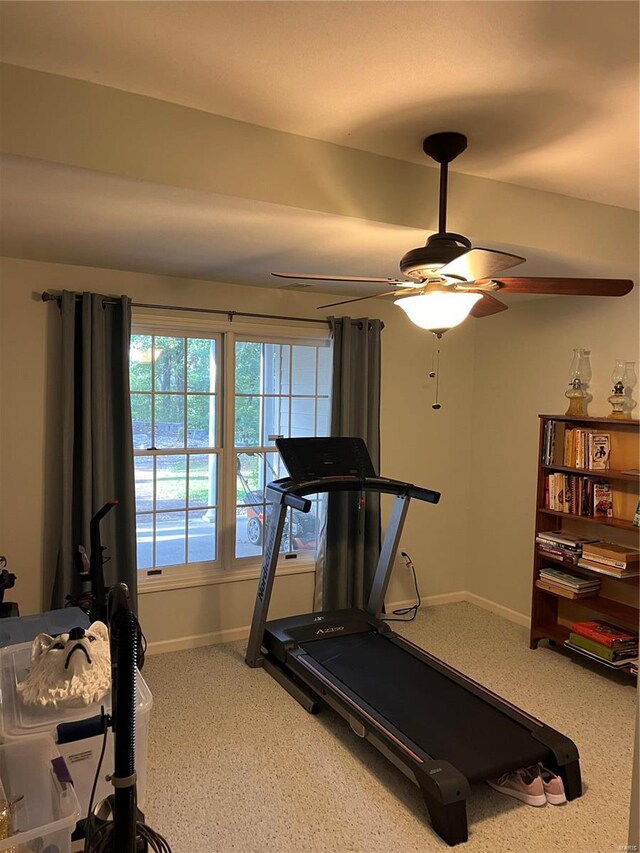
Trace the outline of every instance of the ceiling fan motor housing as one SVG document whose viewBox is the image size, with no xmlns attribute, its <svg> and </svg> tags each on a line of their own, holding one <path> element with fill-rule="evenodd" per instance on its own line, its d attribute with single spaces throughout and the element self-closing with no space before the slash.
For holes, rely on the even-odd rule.
<svg viewBox="0 0 640 853">
<path fill-rule="evenodd" d="M 422 280 L 438 275 L 438 271 L 444 266 L 466 252 L 471 248 L 471 242 L 462 235 L 450 232 L 446 232 L 433 235 L 429 237 L 425 246 L 412 249 L 403 256 L 400 262 L 400 269 L 404 275 L 417 280 Z"/>
<path fill-rule="evenodd" d="M 423 150 L 425 154 L 440 164 L 450 163 L 466 150 L 467 146 L 467 137 L 461 133 L 453 132 L 440 132 L 427 136 L 423 141 Z"/>
</svg>

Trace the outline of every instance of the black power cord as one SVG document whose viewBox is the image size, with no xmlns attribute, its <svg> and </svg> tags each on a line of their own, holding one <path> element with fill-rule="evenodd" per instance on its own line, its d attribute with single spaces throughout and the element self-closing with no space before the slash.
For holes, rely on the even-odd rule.
<svg viewBox="0 0 640 853">
<path fill-rule="evenodd" d="M 103 737 L 101 750 L 98 761 L 91 791 L 87 816 L 87 820 L 85 826 L 85 833 L 87 829 L 90 817 L 92 815 L 95 795 L 96 790 L 106 749 L 109 729 L 109 720 L 103 705 L 101 709 L 101 714 L 103 726 Z M 88 849 L 85 842 L 85 851 Z"/>
<path fill-rule="evenodd" d="M 387 621 L 410 622 L 414 620 L 421 605 L 421 599 L 417 581 L 415 566 L 407 552 L 401 551 L 400 553 L 406 565 L 412 572 L 416 596 L 417 600 L 416 603 L 408 607 L 392 610 L 393 616 L 387 617 L 382 617 L 383 621 Z"/>
</svg>

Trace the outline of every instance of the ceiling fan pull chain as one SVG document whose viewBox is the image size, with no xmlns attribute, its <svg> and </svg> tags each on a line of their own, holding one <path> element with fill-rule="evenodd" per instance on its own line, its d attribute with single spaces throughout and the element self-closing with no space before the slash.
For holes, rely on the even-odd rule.
<svg viewBox="0 0 640 853">
<path fill-rule="evenodd" d="M 435 366 L 435 371 L 432 370 L 432 373 L 435 373 L 436 384 L 435 393 L 435 400 L 432 407 L 435 411 L 441 409 L 441 405 L 439 402 L 439 387 L 440 365 L 440 350 L 439 345 L 436 350 L 436 335 L 434 334 Z"/>
<path fill-rule="evenodd" d="M 432 350 L 431 369 L 429 373 L 429 378 L 435 378 L 436 376 L 435 362 L 436 354 L 436 337 L 434 334 L 432 337 Z"/>
</svg>

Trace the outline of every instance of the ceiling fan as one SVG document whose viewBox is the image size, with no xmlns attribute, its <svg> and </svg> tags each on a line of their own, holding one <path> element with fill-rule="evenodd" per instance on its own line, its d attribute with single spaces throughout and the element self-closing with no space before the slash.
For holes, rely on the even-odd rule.
<svg viewBox="0 0 640 853">
<path fill-rule="evenodd" d="M 405 279 L 282 273 L 272 273 L 275 277 L 313 281 L 383 283 L 393 287 L 390 291 L 373 296 L 358 297 L 320 306 L 326 308 L 372 298 L 396 297 L 395 304 L 402 308 L 415 324 L 431 331 L 439 337 L 448 329 L 460 323 L 470 314 L 478 318 L 505 311 L 508 306 L 493 296 L 491 292 L 600 296 L 623 296 L 633 288 L 633 281 L 621 279 L 543 278 L 504 278 L 496 275 L 526 261 L 521 256 L 473 246 L 466 236 L 446 231 L 448 165 L 467 148 L 467 138 L 462 133 L 442 132 L 427 136 L 423 142 L 423 152 L 440 165 L 439 209 L 438 232 L 430 236 L 425 245 L 408 251 L 401 259 L 399 265 Z"/>
</svg>

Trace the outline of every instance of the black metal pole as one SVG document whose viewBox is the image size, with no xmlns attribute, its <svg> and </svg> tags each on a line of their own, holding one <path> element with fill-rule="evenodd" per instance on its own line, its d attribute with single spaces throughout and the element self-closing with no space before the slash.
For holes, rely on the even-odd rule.
<svg viewBox="0 0 640 853">
<path fill-rule="evenodd" d="M 439 219 L 438 230 L 441 234 L 446 232 L 447 193 L 448 173 L 448 163 L 441 163 L 440 174 L 439 207 Z"/>
<path fill-rule="evenodd" d="M 137 624 L 130 607 L 126 586 L 120 583 L 110 590 L 109 606 L 112 677 L 112 710 L 114 737 L 114 773 L 111 781 L 114 786 L 114 804 L 113 853 L 135 853 L 137 832 L 137 807 L 135 765 L 137 666 Z"/>
</svg>

